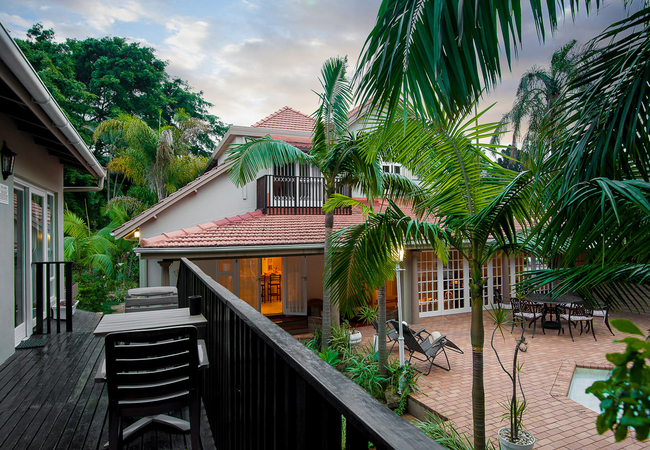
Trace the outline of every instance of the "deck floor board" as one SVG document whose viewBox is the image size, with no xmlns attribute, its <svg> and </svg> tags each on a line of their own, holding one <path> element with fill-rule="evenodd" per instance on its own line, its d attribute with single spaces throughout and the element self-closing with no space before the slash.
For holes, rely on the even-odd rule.
<svg viewBox="0 0 650 450">
<path fill-rule="evenodd" d="M 55 449 L 87 449 L 100 450 L 108 440 L 108 398 L 104 383 L 94 383 L 94 376 L 103 358 L 103 339 L 95 337 L 92 333 L 99 319 L 96 314 L 79 310 L 74 317 L 74 332 L 55 334 L 56 324 L 52 326 L 53 333 L 46 336 L 48 341 L 44 347 L 18 350 L 0 367 L 0 449 L 11 449 L 48 450 Z M 132 440 L 126 448 L 135 450 L 150 449 L 184 450 L 192 447 L 190 436 L 173 432 L 158 426 L 151 426 L 143 433 Z M 202 449 L 213 449 L 214 445 L 204 409 L 202 407 L 201 443 Z M 188 414 L 186 409 L 173 415 L 186 418 Z"/>
</svg>

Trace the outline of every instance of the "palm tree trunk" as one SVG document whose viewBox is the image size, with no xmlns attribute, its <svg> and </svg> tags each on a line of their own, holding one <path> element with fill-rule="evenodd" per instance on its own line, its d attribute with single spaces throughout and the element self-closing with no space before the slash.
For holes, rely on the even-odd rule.
<svg viewBox="0 0 650 450">
<path fill-rule="evenodd" d="M 378 353 L 379 375 L 383 376 L 387 376 L 387 357 L 386 334 L 386 284 L 378 289 Z"/>
<path fill-rule="evenodd" d="M 471 299 L 471 335 L 473 370 L 472 397 L 473 411 L 474 450 L 485 450 L 486 446 L 485 425 L 485 395 L 483 373 L 484 328 L 483 321 L 483 288 L 484 282 L 482 276 L 482 268 L 473 258 L 470 263 L 471 269 L 471 281 L 470 285 Z"/>
<path fill-rule="evenodd" d="M 331 329 L 332 323 L 338 324 L 338 321 L 334 319 L 330 299 L 330 290 L 328 287 L 324 287 L 323 296 L 323 306 L 322 329 L 322 349 L 325 350 L 328 348 L 329 342 L 331 335 Z M 325 271 L 327 271 L 329 266 L 329 238 L 332 233 L 334 215 L 332 211 L 325 214 L 325 232 L 324 255 L 324 261 Z M 329 278 L 324 274 L 325 278 Z M 338 319 L 338 315 L 335 317 Z"/>
</svg>

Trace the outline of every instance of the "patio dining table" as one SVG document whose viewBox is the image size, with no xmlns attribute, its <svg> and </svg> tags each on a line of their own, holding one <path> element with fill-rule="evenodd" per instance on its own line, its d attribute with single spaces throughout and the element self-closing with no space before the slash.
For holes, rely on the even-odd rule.
<svg viewBox="0 0 650 450">
<path fill-rule="evenodd" d="M 194 325 L 195 326 L 203 326 L 208 322 L 202 314 L 192 316 L 189 312 L 189 308 L 176 308 L 174 309 L 151 311 L 144 311 L 131 314 L 116 314 L 104 315 L 94 331 L 95 336 L 103 337 L 110 333 L 150 329 L 166 327 Z"/>
<path fill-rule="evenodd" d="M 576 303 L 583 303 L 583 299 L 578 296 L 569 294 L 563 295 L 553 299 L 550 294 L 532 293 L 524 297 L 531 301 L 543 305 L 542 314 L 542 326 L 546 329 L 561 329 L 560 316 L 560 312 L 556 306 L 560 305 L 564 306 Z M 555 320 L 547 320 L 546 317 L 548 313 L 551 317 L 555 316 Z"/>
</svg>

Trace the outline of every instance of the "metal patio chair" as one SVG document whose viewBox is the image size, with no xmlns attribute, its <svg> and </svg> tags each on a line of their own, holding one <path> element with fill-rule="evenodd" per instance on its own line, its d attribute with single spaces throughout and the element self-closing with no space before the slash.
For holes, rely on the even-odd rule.
<svg viewBox="0 0 650 450">
<path fill-rule="evenodd" d="M 462 354 L 463 351 L 445 337 L 447 335 L 440 335 L 436 340 L 425 338 L 419 341 L 409 327 L 404 327 L 403 332 L 404 340 L 409 353 L 409 363 L 414 358 L 418 360 L 430 363 L 428 371 L 423 375 L 427 376 L 434 365 L 443 369 L 450 372 L 451 368 L 446 351 L 447 347 L 451 350 Z M 441 354 L 445 356 L 447 367 L 435 363 L 435 359 Z"/>
<path fill-rule="evenodd" d="M 592 334 L 595 340 L 597 341 L 593 324 L 594 315 L 592 310 L 584 304 L 580 303 L 573 303 L 567 307 L 565 313 L 560 314 L 560 318 L 567 321 L 570 334 L 572 341 L 574 341 L 571 326 L 573 322 L 575 327 L 579 321 L 581 328 L 580 335 L 583 333 L 583 324 L 587 325 L 586 332 L 591 327 Z M 564 332 L 563 328 L 560 330 Z M 560 333 L 559 329 L 558 334 Z"/>
<path fill-rule="evenodd" d="M 543 317 L 542 309 L 543 305 L 524 299 L 513 300 L 512 299 L 513 309 L 513 322 L 511 332 L 514 331 L 514 327 L 518 321 L 521 323 L 522 329 L 525 325 L 526 321 L 530 321 L 529 326 L 533 325 L 533 333 L 532 337 L 534 338 L 537 320 Z M 542 327 L 544 333 L 544 328 Z"/>
</svg>

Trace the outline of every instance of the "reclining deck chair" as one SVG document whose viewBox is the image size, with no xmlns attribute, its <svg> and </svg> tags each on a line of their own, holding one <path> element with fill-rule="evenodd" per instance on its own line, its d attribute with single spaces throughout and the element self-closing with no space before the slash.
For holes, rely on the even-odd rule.
<svg viewBox="0 0 650 450">
<path fill-rule="evenodd" d="M 202 351 L 197 340 L 197 329 L 190 326 L 108 334 L 105 339 L 106 363 L 106 380 L 109 398 L 109 450 L 121 449 L 124 443 L 137 431 L 152 422 L 166 424 L 184 432 L 190 429 L 192 450 L 199 450 L 200 402 L 197 387 L 199 383 L 198 375 Z M 189 406 L 190 422 L 167 416 L 162 414 L 183 408 Z M 124 428 L 122 417 L 144 417 L 127 428 Z"/>
<path fill-rule="evenodd" d="M 422 329 L 419 334 L 423 338 L 420 340 L 417 339 L 412 330 L 408 327 L 403 327 L 403 334 L 405 342 L 409 352 L 409 363 L 414 358 L 421 361 L 430 362 L 429 370 L 424 375 L 428 375 L 434 365 L 448 371 L 451 369 L 446 350 L 448 348 L 453 351 L 462 354 L 463 352 L 460 348 L 446 338 L 446 335 L 442 335 L 435 339 L 430 338 L 431 335 L 427 332 L 428 336 L 422 336 Z M 443 353 L 447 363 L 447 367 L 439 365 L 434 362 L 437 356 Z M 424 356 L 424 358 L 416 356 L 416 353 Z"/>
<path fill-rule="evenodd" d="M 389 321 L 387 321 L 386 331 L 386 335 L 387 343 L 388 345 L 392 341 L 392 345 L 389 351 L 387 352 L 391 353 L 393 349 L 398 340 L 398 333 L 393 327 L 389 326 Z M 378 322 L 375 320 L 371 321 L 374 328 L 377 333 L 379 332 L 378 326 Z"/>
</svg>

